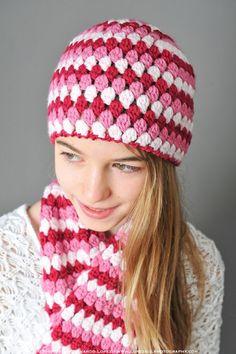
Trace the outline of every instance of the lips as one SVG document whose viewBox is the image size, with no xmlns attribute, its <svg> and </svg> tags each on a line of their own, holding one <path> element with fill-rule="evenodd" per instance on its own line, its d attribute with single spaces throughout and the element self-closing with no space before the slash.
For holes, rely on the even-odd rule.
<svg viewBox="0 0 236 354">
<path fill-rule="evenodd" d="M 104 209 L 100 208 L 93 208 L 88 206 L 84 204 L 83 204 L 85 207 L 91 210 L 99 212 L 100 211 L 104 211 L 109 209 L 113 209 L 111 208 L 102 208 Z"/>
<path fill-rule="evenodd" d="M 117 207 L 108 208 L 104 209 L 99 209 L 91 208 L 85 205 L 77 200 L 80 206 L 80 207 L 84 213 L 85 214 L 90 217 L 98 219 L 102 219 L 107 217 L 110 216 Z"/>
</svg>

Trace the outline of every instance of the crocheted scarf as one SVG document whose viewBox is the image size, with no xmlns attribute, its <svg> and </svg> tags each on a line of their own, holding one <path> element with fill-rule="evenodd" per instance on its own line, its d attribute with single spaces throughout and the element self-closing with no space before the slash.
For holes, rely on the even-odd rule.
<svg viewBox="0 0 236 354">
<path fill-rule="evenodd" d="M 119 250 L 118 243 L 119 238 L 124 244 L 127 239 L 127 223 L 122 226 L 116 234 L 112 234 L 109 238 L 102 232 L 93 231 L 86 228 L 80 221 L 73 205 L 60 186 L 57 180 L 53 180 L 44 190 L 41 200 L 40 228 L 39 233 L 41 248 L 40 254 L 42 271 L 43 271 L 42 286 L 45 296 L 45 304 L 44 308 L 50 319 L 50 332 L 38 350 L 35 354 L 70 353 L 116 353 L 123 352 L 128 353 L 132 352 L 124 324 L 124 297 L 120 294 L 123 264 L 122 259 L 122 246 Z"/>
</svg>

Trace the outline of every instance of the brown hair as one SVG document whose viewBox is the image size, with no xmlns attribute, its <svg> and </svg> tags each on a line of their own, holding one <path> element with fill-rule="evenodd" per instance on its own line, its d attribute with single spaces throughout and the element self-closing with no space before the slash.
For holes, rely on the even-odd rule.
<svg viewBox="0 0 236 354">
<path fill-rule="evenodd" d="M 189 345 L 191 338 L 192 322 L 194 317 L 201 306 L 204 296 L 204 290 L 205 278 L 202 257 L 195 243 L 188 226 L 184 219 L 184 214 L 181 204 L 180 188 L 175 166 L 167 161 L 140 149 L 134 149 L 146 159 L 148 173 L 142 190 L 130 214 L 132 225 L 123 252 L 123 257 L 125 266 L 121 289 L 125 300 L 125 324 L 128 335 L 132 344 L 135 333 L 137 350 L 146 350 L 150 351 L 167 349 L 171 350 L 184 349 Z M 186 270 L 184 264 L 184 257 L 187 257 L 196 278 L 199 295 L 199 304 L 195 312 L 193 308 L 186 279 Z M 131 147 L 127 146 L 129 150 L 135 152 Z"/>
</svg>

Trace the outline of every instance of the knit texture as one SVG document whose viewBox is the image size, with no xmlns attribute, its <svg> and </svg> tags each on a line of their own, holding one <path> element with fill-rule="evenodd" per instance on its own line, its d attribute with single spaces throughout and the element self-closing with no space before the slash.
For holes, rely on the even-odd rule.
<svg viewBox="0 0 236 354">
<path fill-rule="evenodd" d="M 117 353 L 125 349 L 127 354 L 132 352 L 124 324 L 124 299 L 120 293 L 123 266 L 122 259 L 122 246 L 125 242 L 129 223 L 123 224 L 117 233 L 107 237 L 104 232 L 97 232 L 86 229 L 81 223 L 74 207 L 55 179 L 45 189 L 41 201 L 40 229 L 39 233 L 41 248 L 40 255 L 43 272 L 42 287 L 46 298 L 45 309 L 50 318 L 50 340 L 42 345 L 36 354 L 49 353 L 79 353 L 92 350 L 108 353 Z M 118 244 L 119 239 L 121 243 L 121 249 Z"/>
<path fill-rule="evenodd" d="M 50 84 L 48 99 L 48 132 L 51 142 L 55 144 L 55 139 L 59 136 L 73 136 L 119 142 L 150 152 L 178 166 L 187 152 L 192 138 L 193 119 L 194 107 L 193 97 L 195 89 L 195 76 L 193 68 L 186 57 L 173 39 L 157 27 L 140 20 L 118 19 L 112 19 L 95 25 L 85 30 L 71 41 L 64 51 L 54 72 Z"/>
<path fill-rule="evenodd" d="M 38 238 L 34 232 L 26 211 L 28 205 L 24 204 L 0 217 L 0 260 L 0 278 L 1 290 L 0 313 L 0 354 L 31 354 L 36 352 L 42 342 L 47 342 L 46 338 L 51 339 L 49 318 L 43 307 L 45 300 L 44 292 L 40 286 L 42 275 L 39 252 L 40 246 Z M 224 292 L 224 273 L 225 267 L 220 253 L 214 241 L 195 228 L 192 224 L 187 222 L 199 250 L 203 256 L 206 272 L 206 292 L 203 306 L 198 316 L 192 320 L 192 338 L 189 350 L 198 351 L 198 353 L 219 354 L 220 350 L 220 337 L 222 321 L 222 307 Z M 186 259 L 187 263 L 184 262 L 186 273 L 186 278 L 190 291 L 191 300 L 196 308 L 199 299 L 196 280 L 190 262 Z M 53 354 L 50 350 L 46 354 Z M 68 347 L 64 347 L 63 352 Z"/>
</svg>

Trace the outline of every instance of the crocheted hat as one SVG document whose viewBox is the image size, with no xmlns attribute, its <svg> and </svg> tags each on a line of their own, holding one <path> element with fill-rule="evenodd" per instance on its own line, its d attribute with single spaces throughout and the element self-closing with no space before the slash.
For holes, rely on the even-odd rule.
<svg viewBox="0 0 236 354">
<path fill-rule="evenodd" d="M 53 144 L 58 136 L 73 136 L 119 142 L 150 152 L 178 166 L 187 152 L 191 141 L 192 135 L 194 106 L 193 97 L 195 89 L 195 74 L 192 66 L 174 40 L 158 28 L 141 20 L 129 19 L 111 19 L 92 26 L 74 38 L 65 49 L 53 74 L 50 84 L 48 99 L 48 132 L 50 140 Z"/>
</svg>

